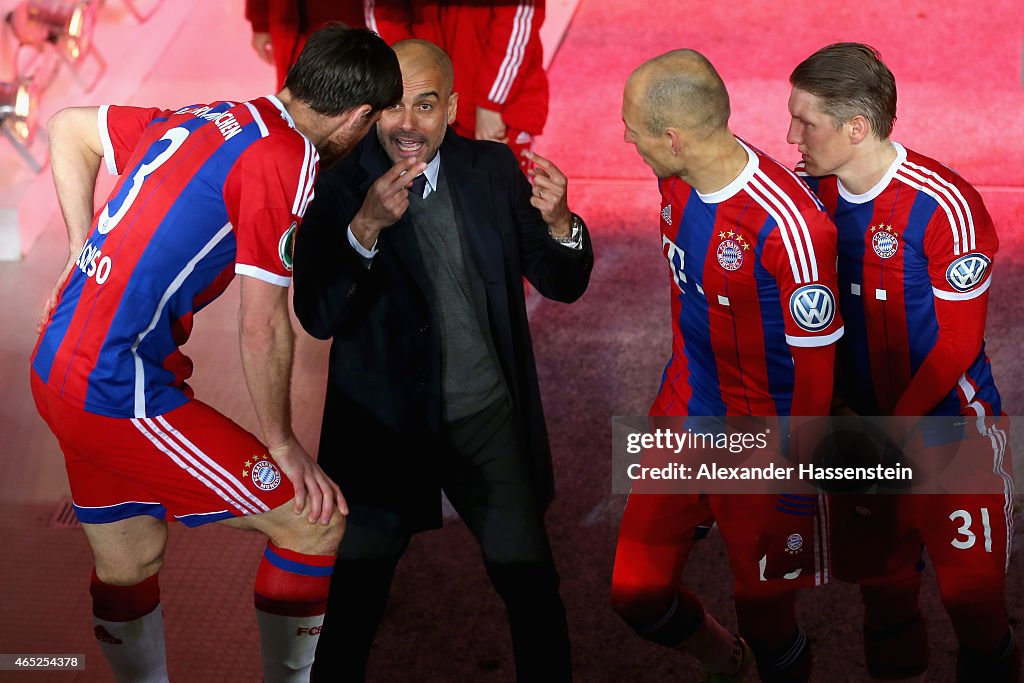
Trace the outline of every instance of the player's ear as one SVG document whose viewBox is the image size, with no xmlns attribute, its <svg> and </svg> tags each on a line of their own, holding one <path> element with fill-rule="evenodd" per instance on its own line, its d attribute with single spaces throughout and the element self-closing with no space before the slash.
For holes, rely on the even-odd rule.
<svg viewBox="0 0 1024 683">
<path fill-rule="evenodd" d="M 458 99 L 458 92 L 452 92 L 448 99 L 447 112 L 447 121 L 448 125 L 453 124 L 456 118 Z"/>
<path fill-rule="evenodd" d="M 681 155 L 684 144 L 681 133 L 676 129 L 671 127 L 666 129 L 665 133 L 674 156 L 679 156 Z"/>
<path fill-rule="evenodd" d="M 862 115 L 857 114 L 847 122 L 850 132 L 850 139 L 853 144 L 858 144 L 870 135 L 871 131 L 870 122 Z"/>
<path fill-rule="evenodd" d="M 374 111 L 370 104 L 364 104 L 350 110 L 343 115 L 345 118 L 344 124 L 346 128 L 357 130 L 364 130 L 375 121 Z"/>
</svg>

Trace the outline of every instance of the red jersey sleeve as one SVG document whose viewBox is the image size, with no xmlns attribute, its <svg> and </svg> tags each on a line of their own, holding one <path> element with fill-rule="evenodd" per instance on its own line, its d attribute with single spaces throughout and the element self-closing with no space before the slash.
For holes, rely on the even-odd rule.
<svg viewBox="0 0 1024 683">
<path fill-rule="evenodd" d="M 950 193 L 939 200 L 939 205 L 926 229 L 923 242 L 934 294 L 937 298 L 952 301 L 964 301 L 976 298 L 987 291 L 991 283 L 991 266 L 998 248 L 998 240 L 993 223 L 977 192 L 968 186 L 958 188 L 950 184 Z"/>
<path fill-rule="evenodd" d="M 318 165 L 318 154 L 309 141 L 297 134 L 270 136 L 253 145 L 241 156 L 228 176 L 223 191 L 229 219 L 234 227 L 237 242 L 235 268 L 237 274 L 254 277 L 272 284 L 287 287 L 291 283 L 293 237 L 312 197 Z"/>
<path fill-rule="evenodd" d="M 105 105 L 98 107 L 98 128 L 104 155 L 104 162 L 110 175 L 121 175 L 125 170 L 125 165 L 137 146 L 145 130 L 155 119 L 169 116 L 174 112 L 153 108 L 142 108 L 126 106 Z"/>
<path fill-rule="evenodd" d="M 483 40 L 483 54 L 474 89 L 478 95 L 476 99 L 479 105 L 495 111 L 503 111 L 510 96 L 530 69 L 542 68 L 543 49 L 538 31 L 544 20 L 544 0 L 519 0 L 511 3 L 494 3 L 490 10 L 490 16 L 484 25 L 489 33 Z M 476 11 L 486 11 L 485 6 Z"/>
<path fill-rule="evenodd" d="M 245 7 L 245 17 L 250 22 L 253 32 L 269 32 L 270 28 L 269 7 L 269 0 L 246 0 Z"/>
<path fill-rule="evenodd" d="M 893 410 L 895 415 L 916 416 L 925 415 L 933 409 L 951 389 L 977 356 L 982 345 L 992 267 L 998 247 L 998 240 L 993 223 L 977 192 L 965 183 L 947 183 L 948 192 L 942 195 L 937 209 L 925 231 L 923 245 L 934 295 L 938 334 L 936 341 Z"/>
<path fill-rule="evenodd" d="M 761 258 L 762 264 L 775 279 L 779 290 L 787 341 L 791 347 L 818 347 L 835 343 L 843 335 L 843 323 L 838 307 L 836 259 L 837 255 L 837 230 L 825 213 L 818 210 L 805 210 L 797 214 L 795 220 L 787 220 L 785 225 L 779 224 L 766 239 Z"/>
</svg>

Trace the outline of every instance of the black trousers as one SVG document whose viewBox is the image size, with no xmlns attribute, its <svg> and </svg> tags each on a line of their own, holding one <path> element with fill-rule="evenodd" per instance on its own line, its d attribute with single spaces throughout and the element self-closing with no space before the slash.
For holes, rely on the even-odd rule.
<svg viewBox="0 0 1024 683">
<path fill-rule="evenodd" d="M 543 520 L 543 510 L 525 464 L 525 456 L 509 400 L 502 399 L 476 414 L 449 424 L 448 451 L 442 458 L 442 486 L 449 499 L 479 543 L 490 581 L 506 605 L 514 651 L 518 682 L 571 681 L 570 649 L 564 607 L 558 591 L 559 582 Z M 328 606 L 311 679 L 346 683 L 364 681 L 367 658 L 384 611 L 395 568 L 410 541 L 409 533 L 364 522 L 348 523 L 332 579 Z"/>
</svg>

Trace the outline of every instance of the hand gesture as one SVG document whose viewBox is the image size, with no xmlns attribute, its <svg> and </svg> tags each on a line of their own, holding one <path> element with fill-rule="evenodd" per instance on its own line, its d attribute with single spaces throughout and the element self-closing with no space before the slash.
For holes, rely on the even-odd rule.
<svg viewBox="0 0 1024 683">
<path fill-rule="evenodd" d="M 535 165 L 527 172 L 533 178 L 533 190 L 530 203 L 541 212 L 543 220 L 552 228 L 552 234 L 559 236 L 568 236 L 571 232 L 571 215 L 567 202 L 567 178 L 551 161 L 531 151 L 525 151 L 525 156 Z"/>
<path fill-rule="evenodd" d="M 308 520 L 310 524 L 318 522 L 326 526 L 332 518 L 335 508 L 343 515 L 349 514 L 347 504 L 339 488 L 322 470 L 319 466 L 293 436 L 283 443 L 269 449 L 269 453 L 293 486 L 295 494 L 294 499 L 294 511 L 296 515 L 302 514 L 308 501 L 309 507 Z"/>
<path fill-rule="evenodd" d="M 415 177 L 426 168 L 426 164 L 413 158 L 401 160 L 373 183 L 368 192 L 360 209 L 352 220 L 351 227 L 355 238 L 368 249 L 372 248 L 380 231 L 398 221 L 409 207 L 408 188 Z"/>
</svg>

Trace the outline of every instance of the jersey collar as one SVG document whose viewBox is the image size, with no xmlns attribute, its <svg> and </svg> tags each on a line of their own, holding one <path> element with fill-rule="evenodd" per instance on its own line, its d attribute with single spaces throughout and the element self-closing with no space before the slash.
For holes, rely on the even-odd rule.
<svg viewBox="0 0 1024 683">
<path fill-rule="evenodd" d="M 906 149 L 900 144 L 894 141 L 890 142 L 896 151 L 896 157 L 893 161 L 883 177 L 879 181 L 876 185 L 863 194 L 855 194 L 847 190 L 837 176 L 837 185 L 840 196 L 847 202 L 854 204 L 861 204 L 869 202 L 877 198 L 890 183 L 894 177 L 897 171 L 906 159 L 907 155 Z"/>
</svg>

